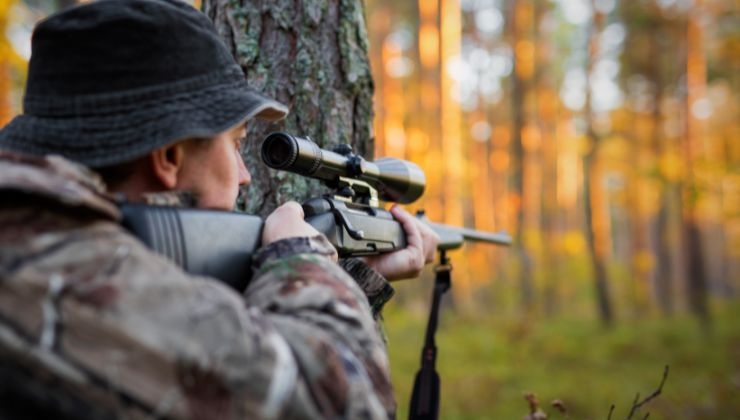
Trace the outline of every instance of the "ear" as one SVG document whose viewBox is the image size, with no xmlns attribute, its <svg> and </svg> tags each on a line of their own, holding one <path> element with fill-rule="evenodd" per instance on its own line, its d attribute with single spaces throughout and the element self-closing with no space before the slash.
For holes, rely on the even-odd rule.
<svg viewBox="0 0 740 420">
<path fill-rule="evenodd" d="M 158 149 L 152 152 L 150 156 L 152 170 L 155 177 L 164 189 L 174 189 L 177 184 L 179 173 L 183 166 L 184 152 L 183 142 L 179 142 Z"/>
</svg>

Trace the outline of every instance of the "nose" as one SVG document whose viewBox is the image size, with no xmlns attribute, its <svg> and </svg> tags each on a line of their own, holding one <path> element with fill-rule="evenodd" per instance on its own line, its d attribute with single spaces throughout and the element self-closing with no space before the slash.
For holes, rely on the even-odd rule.
<svg viewBox="0 0 740 420">
<path fill-rule="evenodd" d="M 238 181 L 240 186 L 248 186 L 251 182 L 251 175 L 244 162 L 240 155 L 237 159 L 238 165 Z"/>
</svg>

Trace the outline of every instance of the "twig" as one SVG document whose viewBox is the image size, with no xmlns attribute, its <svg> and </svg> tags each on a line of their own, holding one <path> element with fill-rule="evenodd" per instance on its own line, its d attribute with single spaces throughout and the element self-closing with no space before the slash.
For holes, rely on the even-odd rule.
<svg viewBox="0 0 740 420">
<path fill-rule="evenodd" d="M 539 401 L 534 393 L 525 393 L 524 397 L 527 401 L 529 405 L 530 409 L 530 414 L 524 417 L 527 420 L 546 420 L 547 416 L 544 411 L 539 408 Z"/>
<path fill-rule="evenodd" d="M 539 409 L 539 402 L 535 394 L 531 392 L 529 392 L 524 394 L 524 398 L 528 403 L 530 411 L 530 414 L 535 414 Z"/>
<path fill-rule="evenodd" d="M 651 394 L 642 400 L 638 402 L 639 398 L 639 392 L 636 396 L 629 414 L 626 418 L 626 420 L 632 419 L 635 414 L 639 408 L 661 394 L 664 385 L 667 379 L 669 371 L 669 366 L 666 364 L 663 375 L 662 380 L 658 388 Z M 645 419 L 648 417 L 646 415 Z"/>
<path fill-rule="evenodd" d="M 567 420 L 571 419 L 566 406 L 564 402 L 560 399 L 556 399 L 550 402 L 551 406 L 555 408 L 559 413 L 563 415 L 566 420 Z"/>
<path fill-rule="evenodd" d="M 615 408 L 615 406 L 613 403 L 610 408 L 609 413 L 607 419 L 607 420 L 611 420 L 613 412 Z"/>
</svg>

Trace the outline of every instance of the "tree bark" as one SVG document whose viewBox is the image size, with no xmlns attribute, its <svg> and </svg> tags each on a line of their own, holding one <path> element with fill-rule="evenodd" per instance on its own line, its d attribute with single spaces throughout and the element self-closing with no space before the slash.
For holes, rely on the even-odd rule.
<svg viewBox="0 0 740 420">
<path fill-rule="evenodd" d="M 522 133 L 525 123 L 525 95 L 528 87 L 519 70 L 521 59 L 514 46 L 514 50 L 510 106 L 511 124 L 511 161 L 509 182 L 512 193 L 518 197 L 518 202 L 516 210 L 516 229 L 513 248 L 519 262 L 519 279 L 522 305 L 525 312 L 531 311 L 534 304 L 534 288 L 532 278 L 532 260 L 524 242 L 524 231 L 525 211 L 527 204 L 524 200 L 525 196 L 524 173 L 525 152 L 522 141 Z M 515 46 L 522 36 L 517 19 L 518 9 L 522 5 L 516 0 L 511 0 L 510 5 L 510 34 L 511 40 L 510 45 Z"/>
<path fill-rule="evenodd" d="M 76 0 L 56 0 L 57 11 L 58 10 L 60 11 L 73 6 L 77 4 L 79 2 Z"/>
<path fill-rule="evenodd" d="M 281 203 L 290 200 L 300 201 L 319 194 L 323 189 L 318 182 L 295 175 L 269 170 L 260 160 L 259 148 L 264 137 L 271 132 L 280 130 L 304 137 L 308 136 L 324 148 L 341 143 L 351 144 L 357 152 L 371 160 L 373 151 L 372 112 L 373 87 L 367 48 L 367 37 L 362 0 L 315 0 L 299 2 L 284 0 L 203 0 L 203 10 L 210 17 L 242 68 L 251 87 L 288 105 L 292 112 L 284 121 L 273 123 L 254 121 L 249 123 L 246 146 L 242 153 L 252 176 L 252 182 L 245 199 L 240 200 L 240 207 L 250 213 L 266 215 Z"/>
<path fill-rule="evenodd" d="M 550 68 L 552 57 L 552 31 L 545 31 L 541 22 L 548 13 L 550 6 L 542 2 L 535 3 L 534 24 L 535 28 L 533 41 L 536 48 L 535 55 L 534 96 L 537 123 L 542 137 L 539 159 L 542 170 L 540 190 L 542 195 L 540 215 L 540 227 L 545 243 L 555 243 L 557 239 L 558 218 L 557 187 L 557 136 L 552 134 L 556 132 L 556 109 L 552 102 L 552 97 L 544 93 L 555 91 L 554 77 Z M 544 269 L 544 288 L 542 295 L 544 313 L 549 316 L 555 315 L 558 309 L 558 280 L 561 275 L 560 259 L 553 247 L 544 247 L 541 254 L 541 265 Z"/>
<path fill-rule="evenodd" d="M 670 193 L 672 181 L 661 175 L 660 207 L 654 223 L 655 237 L 655 252 L 657 256 L 657 263 L 654 275 L 656 297 L 662 312 L 666 315 L 672 315 L 674 308 L 673 296 L 674 292 L 670 252 L 671 247 L 669 235 L 669 209 L 671 204 Z M 663 145 L 662 127 L 663 119 L 661 108 L 663 97 L 663 81 L 660 54 L 657 35 L 650 38 L 650 51 L 656 65 L 652 66 L 650 77 L 654 85 L 654 107 L 652 115 L 653 120 L 651 148 L 654 156 L 658 158 L 667 152 L 667 147 Z M 661 30 L 659 25 L 657 30 Z"/>
<path fill-rule="evenodd" d="M 686 174 L 684 179 L 682 208 L 683 220 L 683 226 L 682 230 L 685 256 L 688 304 L 692 312 L 707 327 L 711 321 L 708 297 L 706 271 L 704 265 L 701 232 L 696 210 L 697 197 L 699 193 L 691 168 L 696 159 L 696 144 L 701 141 L 699 123 L 694 120 L 691 111 L 692 104 L 704 94 L 706 79 L 705 58 L 702 54 L 702 29 L 695 13 L 689 13 L 687 22 L 686 39 L 686 85 L 684 102 L 685 112 L 685 127 L 683 149 Z M 702 4 L 699 4 L 695 11 L 699 11 Z"/>
<path fill-rule="evenodd" d="M 594 173 L 593 162 L 596 156 L 599 138 L 593 127 L 593 117 L 590 85 L 586 90 L 585 117 L 587 124 L 587 135 L 589 143 L 589 150 L 583 158 L 584 208 L 585 230 L 589 253 L 592 264 L 597 305 L 600 317 L 603 323 L 608 326 L 612 324 L 614 318 L 605 264 L 605 244 L 596 242 L 604 239 L 597 236 L 597 229 L 595 225 L 593 212 L 594 204 L 593 194 L 594 182 L 593 177 Z M 599 34 L 605 17 L 602 13 L 595 11 L 589 32 L 587 63 L 587 76 L 591 77 L 597 51 Z"/>
</svg>

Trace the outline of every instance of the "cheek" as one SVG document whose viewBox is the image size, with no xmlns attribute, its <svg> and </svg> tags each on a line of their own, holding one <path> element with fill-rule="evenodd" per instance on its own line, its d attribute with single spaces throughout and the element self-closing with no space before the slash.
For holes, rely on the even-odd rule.
<svg viewBox="0 0 740 420">
<path fill-rule="evenodd" d="M 237 157 L 240 158 L 238 151 L 232 151 L 225 156 L 214 167 L 217 171 L 214 177 L 218 185 L 214 187 L 214 192 L 218 191 L 219 197 L 215 197 L 219 202 L 221 208 L 233 209 L 239 190 L 239 167 Z"/>
<path fill-rule="evenodd" d="M 239 154 L 232 149 L 228 151 L 223 149 L 222 153 L 214 153 L 209 156 L 200 163 L 203 167 L 209 168 L 201 173 L 202 178 L 196 181 L 198 185 L 199 206 L 209 208 L 214 208 L 228 210 L 232 210 L 239 191 L 239 169 L 236 158 Z"/>
<path fill-rule="evenodd" d="M 213 181 L 218 182 L 221 188 L 227 189 L 238 188 L 239 167 L 237 163 L 238 152 L 231 146 L 223 146 L 218 152 L 211 155 L 209 161 L 210 170 Z"/>
</svg>

